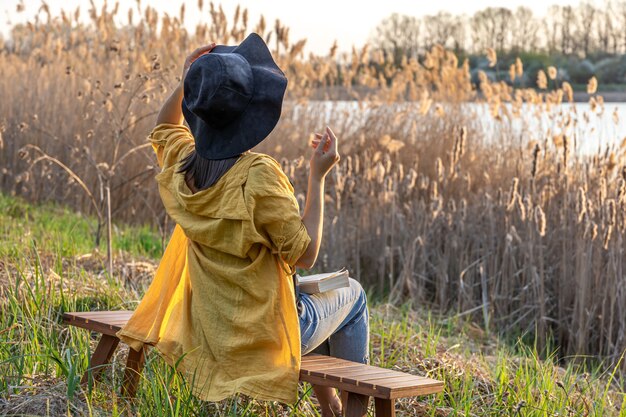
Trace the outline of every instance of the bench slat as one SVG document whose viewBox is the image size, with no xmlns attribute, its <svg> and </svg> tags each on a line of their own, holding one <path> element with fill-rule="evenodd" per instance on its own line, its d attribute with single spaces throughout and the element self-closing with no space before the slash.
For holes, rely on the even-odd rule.
<svg viewBox="0 0 626 417">
<path fill-rule="evenodd" d="M 312 365 L 306 364 L 306 367 L 308 370 L 322 372 L 326 370 L 335 369 L 340 369 L 352 366 L 356 366 L 354 362 L 343 363 L 333 362 L 332 363 L 328 363 L 320 365 L 316 364 Z"/>
<path fill-rule="evenodd" d="M 443 391 L 443 382 L 435 380 L 430 380 L 435 382 L 428 385 L 424 384 L 418 387 L 399 388 L 395 388 L 390 391 L 389 395 L 390 399 L 394 399 L 415 396 L 420 396 L 439 393 Z"/>
<path fill-rule="evenodd" d="M 420 384 L 424 382 L 424 379 L 418 379 L 411 375 L 403 376 L 405 375 L 379 375 L 371 378 L 363 378 L 362 380 L 369 383 L 376 384 L 380 383 L 385 386 L 391 388 L 396 387 L 406 387 L 410 386 L 414 384 Z"/>
<path fill-rule="evenodd" d="M 313 370 L 307 369 L 308 374 L 311 375 L 318 376 L 323 378 L 339 380 L 344 374 L 344 368 L 332 368 L 334 369 Z M 352 366 L 350 370 L 354 370 L 358 369 L 358 365 Z"/>
<path fill-rule="evenodd" d="M 323 360 L 319 360 L 312 362 L 306 362 L 308 367 L 312 369 L 323 369 L 321 368 L 336 366 L 342 364 L 337 358 L 327 357 L 327 358 Z"/>
<path fill-rule="evenodd" d="M 379 387 L 373 387 L 361 385 L 362 384 L 356 385 L 350 382 L 326 379 L 318 376 L 308 375 L 301 372 L 300 376 L 300 380 L 314 384 L 324 386 L 331 386 L 339 389 L 360 394 L 382 398 L 390 398 L 390 392 Z M 332 381 L 330 385 L 328 381 Z"/>
<path fill-rule="evenodd" d="M 361 366 L 359 366 L 358 369 L 352 370 L 349 371 L 344 373 L 345 376 L 354 377 L 364 377 L 367 375 L 371 375 L 386 374 L 388 373 L 388 369 L 382 368 L 368 369 L 370 368 L 364 368 Z"/>
<path fill-rule="evenodd" d="M 386 375 L 386 369 L 376 370 L 363 369 L 359 369 L 342 375 L 344 380 L 358 380 L 363 381 L 369 377 L 373 377 L 382 375 Z"/>
<path fill-rule="evenodd" d="M 96 331 L 107 335 L 114 336 L 126 323 L 133 313 L 133 311 L 101 311 L 103 312 L 67 313 L 63 314 L 63 321 L 64 323 L 89 330 Z"/>
<path fill-rule="evenodd" d="M 329 357 L 327 356 L 322 355 L 318 354 L 308 354 L 304 357 L 306 357 L 306 362 L 309 363 L 313 363 L 328 360 Z"/>
<path fill-rule="evenodd" d="M 108 311 L 104 312 L 100 312 L 103 314 L 94 314 L 97 312 L 92 312 L 83 314 L 75 313 L 66 313 L 67 316 L 76 319 L 94 319 L 105 320 L 118 318 L 123 319 L 128 319 L 134 313 L 131 311 Z"/>
</svg>

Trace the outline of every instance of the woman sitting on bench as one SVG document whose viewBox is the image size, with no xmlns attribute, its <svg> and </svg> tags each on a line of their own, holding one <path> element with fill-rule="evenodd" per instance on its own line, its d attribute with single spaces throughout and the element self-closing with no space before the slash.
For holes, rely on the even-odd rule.
<svg viewBox="0 0 626 417">
<path fill-rule="evenodd" d="M 339 160 L 336 137 L 329 127 L 313 139 L 306 206 L 302 217 L 290 182 L 274 158 L 250 150 L 268 136 L 279 120 L 287 81 L 261 37 L 253 33 L 237 46 L 209 45 L 196 50 L 185 61 L 181 81 L 159 112 L 156 126 L 149 137 L 162 170 L 156 177 L 161 197 L 167 213 L 177 224 L 152 283 L 131 319 L 117 335 L 137 351 L 145 342 L 154 345 L 169 363 L 183 373 L 198 398 L 209 401 L 218 401 L 239 392 L 257 399 L 296 402 L 301 355 L 315 352 L 368 364 L 369 326 L 365 292 L 357 281 L 350 278 L 350 286 L 318 294 L 296 294 L 292 277 L 296 266 L 310 270 L 316 262 L 322 237 L 325 177 Z M 342 405 L 333 388 L 313 386 L 324 417 L 341 414 Z"/>
</svg>

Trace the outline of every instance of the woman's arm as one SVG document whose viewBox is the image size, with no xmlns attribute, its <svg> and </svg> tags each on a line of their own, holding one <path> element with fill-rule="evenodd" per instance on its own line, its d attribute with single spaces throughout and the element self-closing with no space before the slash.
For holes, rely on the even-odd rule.
<svg viewBox="0 0 626 417">
<path fill-rule="evenodd" d="M 310 170 L 307 195 L 305 208 L 302 219 L 311 240 L 306 250 L 296 263 L 296 266 L 307 269 L 312 268 L 317 258 L 322 239 L 324 206 L 324 199 L 325 177 L 332 168 L 340 159 L 338 152 L 337 139 L 330 128 L 326 126 L 326 131 L 324 135 L 316 134 L 317 138 L 313 142 L 314 152 L 310 162 Z"/>
<path fill-rule="evenodd" d="M 184 81 L 189 68 L 193 62 L 201 56 L 211 51 L 215 47 L 216 43 L 212 43 L 206 46 L 198 48 L 187 57 L 184 64 L 182 76 L 180 82 L 170 96 L 166 101 L 161 109 L 157 118 L 157 125 L 164 123 L 173 124 L 183 124 L 184 118 L 181 109 L 184 90 Z"/>
<path fill-rule="evenodd" d="M 157 119 L 156 125 L 165 123 L 172 124 L 182 124 L 184 120 L 181 107 L 182 107 L 183 91 L 183 83 L 181 81 L 164 104 L 159 113 Z"/>
<path fill-rule="evenodd" d="M 305 209 L 303 215 L 302 220 L 306 228 L 311 240 L 306 250 L 296 263 L 296 266 L 307 269 L 310 269 L 314 264 L 318 255 L 322 237 L 323 226 L 324 198 L 325 178 L 316 178 L 312 175 L 309 175 L 308 186 Z"/>
</svg>

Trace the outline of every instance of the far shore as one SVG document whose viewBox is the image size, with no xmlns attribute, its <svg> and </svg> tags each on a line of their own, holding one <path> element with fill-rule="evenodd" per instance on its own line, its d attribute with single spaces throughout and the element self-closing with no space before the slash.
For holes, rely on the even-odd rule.
<svg viewBox="0 0 626 417">
<path fill-rule="evenodd" d="M 607 92 L 600 91 L 596 94 L 603 97 L 605 103 L 622 103 L 626 102 L 626 85 L 623 91 L 605 91 Z M 574 102 L 588 102 L 590 97 L 589 93 L 583 92 L 574 92 Z"/>
<path fill-rule="evenodd" d="M 333 86 L 323 89 L 319 89 L 316 91 L 312 91 L 309 99 L 313 101 L 346 101 L 355 100 L 354 96 L 346 91 L 344 87 Z M 602 96 L 605 103 L 626 103 L 626 86 L 625 84 L 622 91 L 604 91 L 600 90 L 595 94 L 593 96 Z M 574 102 L 579 103 L 587 103 L 592 95 L 589 94 L 585 91 L 579 91 L 574 91 Z M 356 92 L 362 95 L 373 91 L 363 86 L 359 86 L 352 89 Z"/>
</svg>

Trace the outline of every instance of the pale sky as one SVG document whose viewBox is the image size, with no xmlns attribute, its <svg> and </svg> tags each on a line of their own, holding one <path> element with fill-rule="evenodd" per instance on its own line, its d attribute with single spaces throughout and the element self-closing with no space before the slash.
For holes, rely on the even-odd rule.
<svg viewBox="0 0 626 417">
<path fill-rule="evenodd" d="M 375 26 L 384 18 L 395 12 L 419 17 L 424 15 L 433 14 L 443 10 L 455 14 L 472 14 L 476 11 L 489 6 L 503 6 L 513 9 L 521 5 L 529 7 L 539 16 L 544 15 L 549 5 L 556 4 L 563 5 L 580 3 L 572 0 L 512 0 L 506 1 L 484 0 L 442 0 L 434 1 L 402 0 L 362 1 L 352 0 L 315 0 L 309 1 L 285 0 L 228 0 L 213 2 L 222 5 L 227 15 L 231 17 L 237 4 L 249 9 L 250 21 L 254 26 L 262 13 L 268 23 L 273 23 L 277 17 L 290 29 L 290 41 L 307 38 L 307 51 L 318 53 L 326 53 L 337 39 L 340 51 L 348 50 L 354 45 L 360 46 L 367 42 Z M 11 23 L 22 22 L 33 17 L 41 5 L 41 0 L 22 0 L 26 10 L 20 14 L 16 13 L 17 0 L 0 0 L 0 32 L 6 36 Z M 81 6 L 81 15 L 86 18 L 89 7 L 89 0 L 47 0 L 53 16 L 57 16 L 61 7 L 70 12 Z M 167 12 L 171 15 L 178 15 L 183 0 L 141 0 L 142 8 L 149 4 L 162 12 Z M 205 5 L 203 14 L 198 13 L 197 0 L 186 1 L 186 22 L 191 29 L 200 18 L 208 18 L 207 6 L 210 0 L 204 0 Z M 136 8 L 136 0 L 120 0 L 120 16 L 125 18 L 129 8 Z M 99 8 L 104 0 L 94 0 Z M 109 6 L 115 5 L 115 0 L 109 0 Z"/>
</svg>

